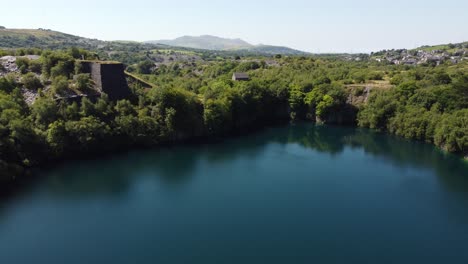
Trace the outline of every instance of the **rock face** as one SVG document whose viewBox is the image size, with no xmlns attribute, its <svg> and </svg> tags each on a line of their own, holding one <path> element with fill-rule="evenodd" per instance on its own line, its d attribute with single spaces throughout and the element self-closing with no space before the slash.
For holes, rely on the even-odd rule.
<svg viewBox="0 0 468 264">
<path fill-rule="evenodd" d="M 358 110 L 354 105 L 348 104 L 344 104 L 346 105 L 331 110 L 323 119 L 317 116 L 313 116 L 314 115 L 309 116 L 309 120 L 312 116 L 315 118 L 315 122 L 321 124 L 331 124 L 352 126 L 356 125 L 357 121 L 357 116 Z"/>
<path fill-rule="evenodd" d="M 0 77 L 10 72 L 18 72 L 18 67 L 16 64 L 16 57 L 14 56 L 3 56 L 5 57 L 0 57 Z"/>
<path fill-rule="evenodd" d="M 35 101 L 39 95 L 37 91 L 31 90 L 25 89 L 27 88 L 22 88 L 21 91 L 23 95 L 25 101 L 28 105 L 32 105 Z"/>
<path fill-rule="evenodd" d="M 82 73 L 89 73 L 95 84 L 95 87 L 99 92 L 108 94 L 110 100 L 118 100 L 128 98 L 131 94 L 126 80 L 124 71 L 124 67 L 122 63 L 108 62 L 102 61 L 81 61 L 82 65 Z"/>
</svg>

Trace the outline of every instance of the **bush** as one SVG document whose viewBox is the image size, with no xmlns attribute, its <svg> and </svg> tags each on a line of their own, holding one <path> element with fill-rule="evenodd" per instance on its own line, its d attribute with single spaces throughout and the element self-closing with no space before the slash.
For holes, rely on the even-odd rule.
<svg viewBox="0 0 468 264">
<path fill-rule="evenodd" d="M 138 63 L 136 67 L 137 68 L 137 72 L 141 74 L 150 74 L 153 67 L 155 66 L 153 62 L 148 60 L 145 60 L 145 61 Z"/>
<path fill-rule="evenodd" d="M 375 93 L 370 96 L 368 103 L 358 114 L 358 122 L 359 126 L 366 127 L 374 129 L 383 130 L 387 127 L 388 120 L 394 116 L 396 111 L 398 107 L 398 101 L 394 93 L 386 92 L 382 92 L 378 93 Z"/>
<path fill-rule="evenodd" d="M 253 61 L 251 62 L 244 62 L 240 64 L 239 65 L 236 69 L 237 71 L 241 72 L 245 72 L 250 70 L 254 70 L 259 68 L 262 66 L 257 62 Z"/>
<path fill-rule="evenodd" d="M 25 88 L 32 90 L 36 90 L 43 87 L 43 86 L 39 78 L 33 73 L 28 73 L 24 75 L 21 80 Z"/>
<path fill-rule="evenodd" d="M 366 73 L 362 72 L 355 72 L 353 75 L 353 77 L 356 83 L 365 83 L 366 79 Z"/>
<path fill-rule="evenodd" d="M 433 84 L 437 85 L 446 84 L 450 84 L 452 81 L 450 77 L 446 72 L 438 71 L 432 76 L 431 77 Z"/>
<path fill-rule="evenodd" d="M 432 142 L 434 135 L 434 129 L 439 120 L 439 115 L 436 113 L 428 111 L 424 108 L 412 107 L 405 107 L 403 111 L 399 112 L 393 117 L 389 121 L 388 125 L 387 125 L 389 132 L 410 139 L 414 139 L 424 141 Z"/>
<path fill-rule="evenodd" d="M 90 75 L 91 74 L 79 74 L 75 76 L 75 88 L 79 90 L 80 91 L 84 92 L 92 88 L 92 81 Z"/>
<path fill-rule="evenodd" d="M 464 109 L 455 112 L 451 114 L 444 114 L 442 118 L 440 123 L 436 129 L 434 139 L 435 143 L 440 147 L 448 151 L 461 153 L 466 155 L 468 152 L 468 109 Z"/>
<path fill-rule="evenodd" d="M 42 72 L 42 63 L 38 60 L 33 60 L 29 61 L 29 70 L 32 72 L 39 74 Z"/>
<path fill-rule="evenodd" d="M 6 78 L 2 77 L 1 79 L 0 77 L 0 91 L 3 91 L 9 93 L 15 88 L 15 83 L 14 83 L 10 80 Z"/>
<path fill-rule="evenodd" d="M 42 68 L 42 73 L 48 78 L 50 75 L 55 76 L 62 75 L 68 77 L 74 70 L 74 66 L 75 60 L 68 54 L 61 52 L 55 52 L 47 51 L 43 53 L 41 58 Z M 51 69 L 54 68 L 54 70 Z"/>
<path fill-rule="evenodd" d="M 51 77 L 64 76 L 68 78 L 73 71 L 74 73 L 74 64 L 71 63 L 73 62 L 64 61 L 60 61 L 55 66 L 51 68 L 51 72 L 50 73 Z"/>
<path fill-rule="evenodd" d="M 371 80 L 383 80 L 384 74 L 381 72 L 372 72 L 368 74 L 368 79 Z"/>
<path fill-rule="evenodd" d="M 74 68 L 74 73 L 77 74 L 81 74 L 83 71 L 83 64 L 81 62 L 77 61 L 75 61 Z"/>
<path fill-rule="evenodd" d="M 58 77 L 57 77 L 53 80 L 52 85 L 53 93 L 61 95 L 69 88 L 69 84 L 67 78 L 63 77 L 64 76 L 60 76 Z"/>
<path fill-rule="evenodd" d="M 17 65 L 19 69 L 22 74 L 26 73 L 28 71 L 29 65 L 30 60 L 26 58 L 22 57 L 20 57 L 16 59 L 16 65 Z"/>
</svg>

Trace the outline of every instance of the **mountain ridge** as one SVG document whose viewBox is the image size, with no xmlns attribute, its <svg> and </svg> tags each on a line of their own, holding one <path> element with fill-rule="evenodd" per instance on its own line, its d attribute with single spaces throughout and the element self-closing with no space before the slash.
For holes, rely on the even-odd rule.
<svg viewBox="0 0 468 264">
<path fill-rule="evenodd" d="M 249 53 L 257 54 L 270 55 L 280 54 L 287 55 L 305 55 L 310 53 L 285 47 L 268 45 L 253 45 L 239 38 L 228 39 L 210 35 L 204 35 L 197 37 L 185 36 L 178 38 L 180 43 L 173 43 L 173 40 L 148 41 L 142 42 L 127 40 L 106 41 L 102 40 L 83 37 L 61 32 L 48 29 L 13 29 L 0 27 L 0 48 L 36 48 L 55 49 L 77 47 L 88 49 L 94 49 L 112 44 L 121 44 L 126 45 L 130 44 L 139 45 L 153 45 L 157 46 L 157 44 L 174 47 L 214 51 Z"/>
<path fill-rule="evenodd" d="M 145 43 L 156 44 L 162 44 L 174 46 L 193 48 L 199 49 L 218 50 L 230 50 L 250 48 L 255 46 L 239 38 L 224 38 L 216 36 L 211 35 L 207 35 L 193 36 L 186 35 L 173 39 L 157 40 L 149 41 L 145 41 Z"/>
<path fill-rule="evenodd" d="M 143 42 L 128 40 L 120 40 L 106 41 L 93 38 L 89 38 L 53 30 L 40 28 L 36 29 L 18 29 L 6 28 L 0 25 L 0 48 L 12 49 L 19 48 L 31 48 L 54 49 L 77 47 L 87 49 L 99 49 L 111 45 L 136 45 L 142 47 L 149 45 L 159 46 L 153 43 L 158 43 L 162 46 L 180 48 L 195 49 L 211 51 L 219 51 L 235 53 L 237 52 L 241 53 L 268 55 L 274 55 L 278 54 L 287 55 L 310 55 L 310 53 L 286 47 L 260 44 L 258 45 L 253 45 L 239 38 L 225 38 L 208 35 L 203 35 L 194 38 L 203 37 L 221 41 L 228 41 L 227 47 L 218 47 L 215 49 L 211 49 L 204 47 L 193 48 L 182 44 L 177 45 L 163 44 L 174 40 L 148 41 Z M 413 49 L 404 49 L 407 50 L 423 50 L 430 51 L 438 49 L 449 51 L 453 51 L 461 45 L 467 49 L 468 47 L 468 42 L 466 42 L 452 44 L 426 45 Z M 179 38 L 188 39 L 186 38 L 195 39 L 187 35 Z M 346 53 L 322 53 L 325 54 L 348 54 Z M 380 51 L 369 53 L 372 54 L 379 53 Z"/>
<path fill-rule="evenodd" d="M 271 54 L 275 54 L 279 53 L 284 54 L 292 54 L 296 55 L 307 54 L 309 53 L 283 46 L 267 45 L 264 44 L 254 45 L 245 41 L 240 38 L 226 38 L 210 35 L 190 36 L 186 35 L 170 40 L 154 40 L 146 41 L 143 43 L 156 44 L 161 44 L 179 47 L 210 50 L 229 51 L 242 51 L 259 52 Z"/>
</svg>

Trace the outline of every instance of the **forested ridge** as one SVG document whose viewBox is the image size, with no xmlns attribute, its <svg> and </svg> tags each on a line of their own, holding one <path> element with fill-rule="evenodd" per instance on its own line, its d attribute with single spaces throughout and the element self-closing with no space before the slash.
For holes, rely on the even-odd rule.
<svg viewBox="0 0 468 264">
<path fill-rule="evenodd" d="M 0 68 L 0 134 L 0 178 L 7 182 L 24 173 L 25 169 L 63 159 L 136 147 L 150 147 L 189 140 L 206 140 L 278 122 L 301 121 L 353 125 L 389 132 L 407 138 L 432 143 L 445 150 L 464 156 L 468 155 L 468 61 L 455 64 L 448 62 L 439 66 L 428 64 L 415 66 L 395 65 L 369 60 L 347 60 L 340 57 L 258 56 L 226 56 L 207 61 L 174 61 L 158 65 L 149 55 L 141 57 L 136 61 L 128 60 L 127 71 L 151 84 L 153 88 L 144 87 L 139 83 L 128 79 L 133 95 L 124 100 L 112 101 L 104 94 L 97 98 L 85 97 L 78 101 L 66 99 L 68 94 L 75 93 L 93 94 L 93 83 L 89 76 L 80 72 L 78 59 L 96 60 L 98 56 L 95 52 L 75 48 L 59 51 L 33 49 L 20 51 L 21 55 L 34 54 L 41 56 L 38 60 L 16 57 L 17 70 L 12 72 Z M 232 81 L 233 72 L 247 72 L 250 76 L 250 81 Z M 29 104 L 24 100 L 26 92 L 38 93 L 34 103 Z M 18 55 L 18 50 L 4 50 L 0 55 Z"/>
</svg>

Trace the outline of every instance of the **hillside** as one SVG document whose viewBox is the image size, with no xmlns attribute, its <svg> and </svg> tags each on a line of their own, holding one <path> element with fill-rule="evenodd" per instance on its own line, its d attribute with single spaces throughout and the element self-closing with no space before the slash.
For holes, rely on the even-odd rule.
<svg viewBox="0 0 468 264">
<path fill-rule="evenodd" d="M 73 35 L 46 29 L 8 29 L 0 29 L 0 48 L 18 48 L 22 47 L 35 48 L 45 48 L 52 49 L 76 46 L 84 48 L 92 48 L 105 43 L 106 42 L 94 39 L 90 39 L 76 36 Z"/>
<path fill-rule="evenodd" d="M 464 49 L 468 49 L 468 42 L 462 42 L 464 43 L 460 43 L 452 44 L 453 43 L 447 44 L 435 45 L 431 46 L 427 45 L 414 49 L 416 50 L 421 50 L 429 52 L 434 51 L 439 51 L 454 52 L 458 50 Z"/>
<path fill-rule="evenodd" d="M 463 42 L 465 43 L 446 44 L 431 46 L 423 46 L 412 50 L 402 49 L 382 50 L 384 51 L 375 52 L 370 55 L 372 59 L 380 62 L 385 61 L 394 64 L 412 65 L 423 64 L 439 65 L 443 63 L 448 62 L 455 64 L 468 59 L 468 42 Z"/>
<path fill-rule="evenodd" d="M 287 47 L 280 46 L 264 45 L 259 45 L 246 50 L 253 52 L 257 52 L 263 54 L 268 54 L 272 55 L 276 54 L 293 55 L 305 55 L 310 53 L 308 53 L 303 51 L 297 50 Z"/>
<path fill-rule="evenodd" d="M 98 52 L 99 56 L 111 56 L 116 60 L 122 61 L 126 63 L 132 63 L 134 54 L 156 49 L 194 53 L 203 53 L 209 56 L 230 56 L 239 55 L 243 56 L 256 55 L 272 55 L 276 54 L 291 55 L 304 55 L 308 53 L 284 47 L 265 45 L 259 45 L 255 46 L 240 39 L 226 39 L 213 36 L 190 37 L 188 36 L 182 37 L 175 40 L 166 40 L 142 42 L 130 41 L 104 41 L 96 39 L 90 39 L 47 29 L 7 29 L 0 26 L 0 49 L 34 48 L 49 49 L 55 50 L 76 47 Z"/>
<path fill-rule="evenodd" d="M 308 54 L 305 52 L 292 49 L 287 47 L 267 45 L 253 45 L 241 39 L 233 39 L 217 37 L 217 36 L 204 35 L 202 36 L 185 36 L 171 40 L 160 40 L 148 41 L 145 43 L 157 44 L 161 44 L 179 47 L 184 47 L 188 48 L 209 50 L 226 51 L 239 51 L 256 53 L 263 54 L 274 54 L 297 55 Z"/>
</svg>

